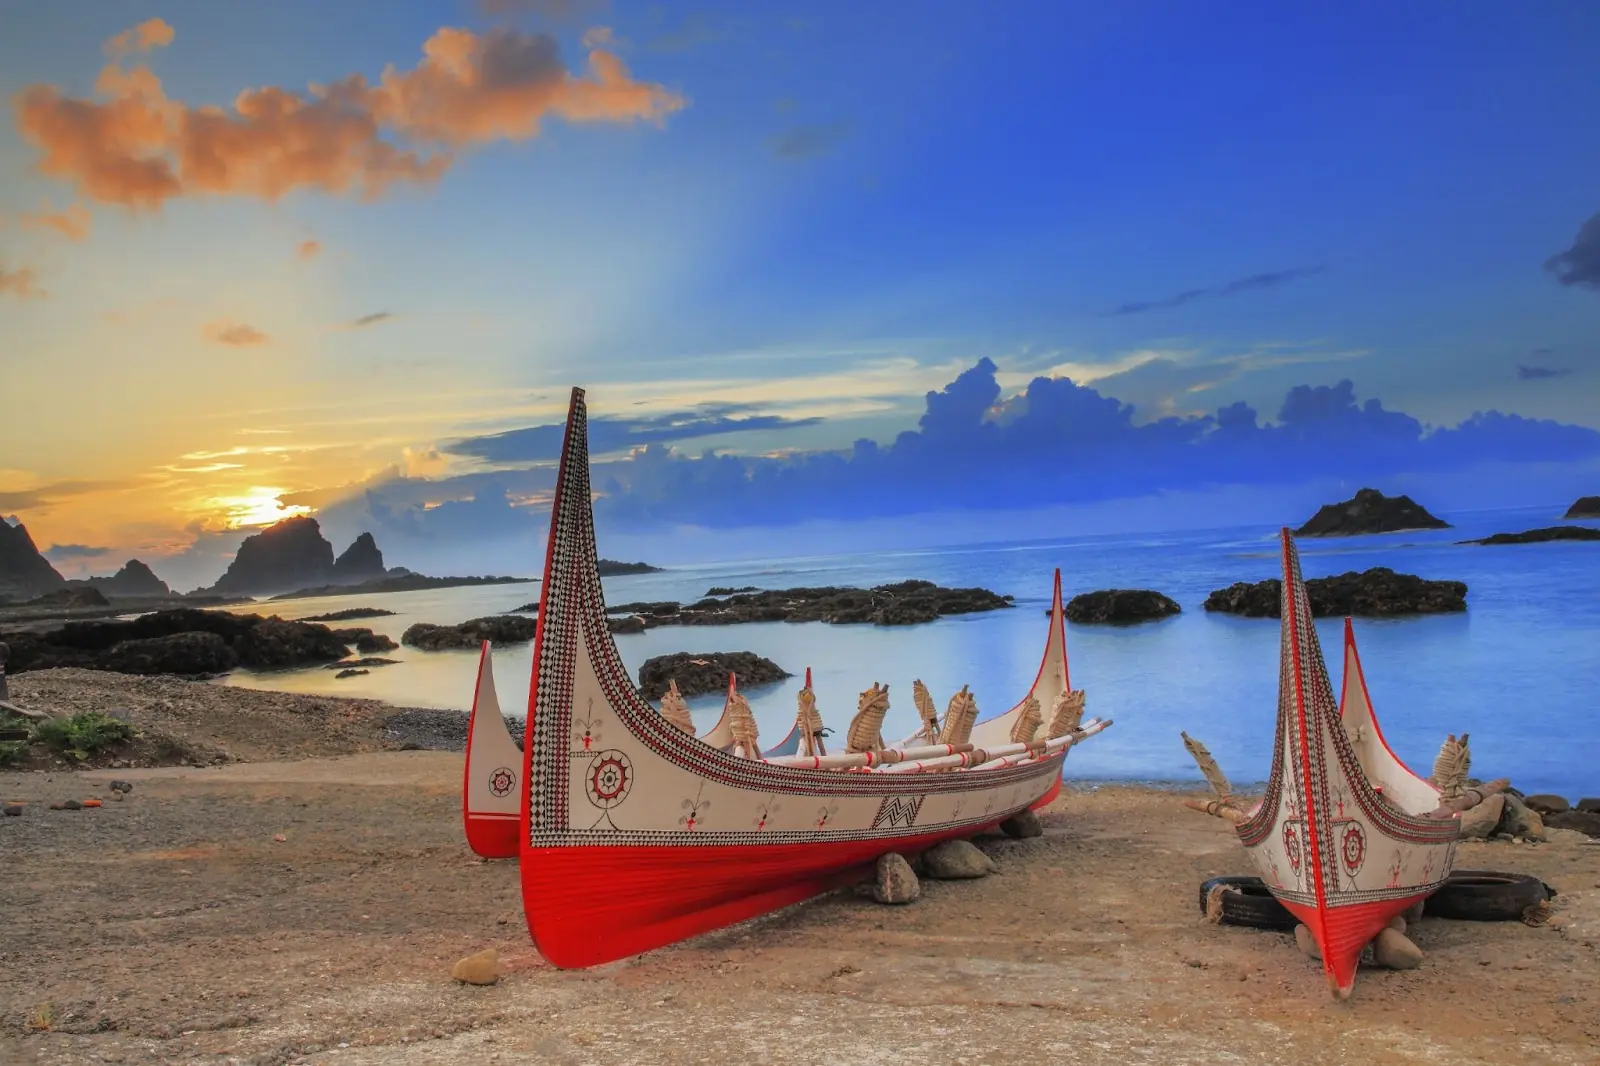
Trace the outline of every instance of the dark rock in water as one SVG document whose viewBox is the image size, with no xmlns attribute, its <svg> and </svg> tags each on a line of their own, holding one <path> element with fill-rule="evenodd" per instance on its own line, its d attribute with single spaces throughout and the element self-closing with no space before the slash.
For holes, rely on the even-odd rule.
<svg viewBox="0 0 1600 1066">
<path fill-rule="evenodd" d="M 1386 567 L 1375 567 L 1362 572 L 1352 571 L 1330 577 L 1306 579 L 1305 584 L 1313 616 L 1388 616 L 1466 611 L 1467 584 L 1458 581 L 1430 580 L 1411 575 L 1397 573 Z M 1203 609 L 1252 617 L 1280 617 L 1281 579 L 1274 578 L 1254 583 L 1239 582 L 1208 594 Z"/>
<path fill-rule="evenodd" d="M 212 632 L 186 632 L 168 636 L 124 641 L 101 654 L 96 668 L 115 672 L 140 675 L 174 675 L 192 677 L 209 677 L 228 672 L 239 665 L 239 656 L 225 639 Z"/>
<path fill-rule="evenodd" d="M 364 653 L 372 653 L 393 650 L 400 646 L 387 635 L 368 632 L 357 637 L 353 644 L 357 650 Z"/>
<path fill-rule="evenodd" d="M 293 516 L 280 521 L 244 539 L 225 572 L 208 591 L 216 594 L 245 596 L 286 591 L 326 581 L 332 572 L 334 561 L 332 545 L 323 537 L 318 520 L 305 516 Z"/>
<path fill-rule="evenodd" d="M 366 618 L 392 616 L 395 612 L 382 609 L 362 607 L 340 610 L 317 615 L 306 616 L 300 620 L 311 622 L 331 622 L 353 620 Z"/>
<path fill-rule="evenodd" d="M 74 667 L 141 673 L 215 674 L 235 667 L 280 668 L 320 664 L 346 658 L 347 646 L 332 629 L 320 624 L 247 614 L 181 608 L 151 612 L 129 621 L 74 621 L 47 632 L 10 633 L 13 672 L 56 667 Z M 194 639 L 180 641 L 167 638 L 201 634 L 215 635 L 219 642 Z M 235 657 L 230 662 L 222 647 Z M 121 646 L 136 641 L 132 649 Z M 148 643 L 167 639 L 166 644 Z"/>
<path fill-rule="evenodd" d="M 1182 611 L 1177 603 L 1159 592 L 1151 590 L 1111 589 L 1080 594 L 1071 598 L 1064 608 L 1064 614 L 1069 621 L 1081 624 L 1130 624 L 1167 617 Z"/>
<path fill-rule="evenodd" d="M 808 587 L 729 594 L 726 598 L 707 598 L 685 606 L 672 602 L 636 602 L 608 608 L 608 612 L 639 615 L 647 628 L 668 625 L 725 625 L 758 622 L 823 622 L 834 624 L 908 625 L 931 621 L 941 616 L 1011 608 L 1013 599 L 981 588 L 942 588 L 929 581 L 913 580 L 866 589 L 849 587 Z"/>
<path fill-rule="evenodd" d="M 1544 827 L 1575 830 L 1600 839 L 1600 812 L 1589 810 L 1569 810 L 1542 817 Z"/>
<path fill-rule="evenodd" d="M 1296 536 L 1334 536 L 1374 534 L 1409 530 L 1451 528 L 1449 524 L 1433 516 L 1408 496 L 1389 497 L 1374 489 L 1362 487 L 1351 500 L 1322 506 L 1316 514 L 1296 531 Z"/>
<path fill-rule="evenodd" d="M 369 674 L 369 671 L 365 669 L 344 669 L 335 674 L 335 679 L 343 679 L 356 676 L 361 676 Z"/>
<path fill-rule="evenodd" d="M 642 562 L 622 562 L 600 558 L 597 562 L 598 575 L 602 577 L 661 572 L 662 568 Z"/>
<path fill-rule="evenodd" d="M 793 676 L 771 660 L 750 652 L 730 652 L 726 653 L 677 653 L 650 658 L 641 665 L 639 672 L 641 692 L 647 700 L 658 700 L 667 692 L 670 680 L 676 679 L 679 692 L 686 697 L 726 691 L 730 673 L 735 674 L 740 688 L 754 688 Z"/>
<path fill-rule="evenodd" d="M 1563 516 L 1565 518 L 1600 518 L 1600 496 L 1586 496 L 1580 498 L 1572 504 Z"/>
<path fill-rule="evenodd" d="M 706 596 L 711 597 L 734 595 L 739 593 L 754 592 L 760 591 L 759 587 L 753 586 L 730 587 L 722 586 L 715 586 L 707 589 Z"/>
<path fill-rule="evenodd" d="M 1497 533 L 1485 538 L 1469 540 L 1458 542 L 1463 544 L 1496 545 L 1539 543 L 1561 540 L 1584 541 L 1600 541 L 1600 528 L 1577 526 L 1555 526 L 1514 533 Z"/>
<path fill-rule="evenodd" d="M 535 601 L 513 608 L 511 613 L 526 613 L 537 614 L 539 610 L 539 601 Z"/>
<path fill-rule="evenodd" d="M 18 606 L 33 607 L 89 608 L 109 606 L 109 602 L 101 591 L 91 586 L 79 585 L 72 585 L 45 594 Z"/>
<path fill-rule="evenodd" d="M 25 526 L 19 523 L 15 525 L 0 517 L 0 598 L 22 601 L 31 599 L 64 587 L 67 582 L 38 550 Z"/>
<path fill-rule="evenodd" d="M 453 626 L 445 626 L 422 623 L 413 624 L 402 635 L 400 643 L 424 650 L 478 648 L 485 639 L 494 644 L 519 643 L 532 641 L 536 627 L 536 620 L 510 615 L 478 617 Z"/>
<path fill-rule="evenodd" d="M 608 617 L 607 622 L 609 632 L 616 634 L 632 634 L 643 633 L 646 628 L 644 619 L 637 615 L 629 615 L 618 617 Z"/>
<path fill-rule="evenodd" d="M 283 600 L 348 595 L 377 595 L 390 593 L 530 582 L 534 579 L 505 576 L 448 577 L 430 577 L 395 567 L 385 576 L 353 584 L 326 584 L 306 587 L 272 596 L 272 600 Z"/>
<path fill-rule="evenodd" d="M 1570 809 L 1570 805 L 1564 797 L 1552 794 L 1533 794 L 1525 797 L 1524 802 L 1526 806 L 1543 816 L 1564 812 Z"/>
<path fill-rule="evenodd" d="M 370 532 L 362 532 L 348 548 L 333 561 L 331 573 L 334 582 L 354 584 L 387 576 L 383 556 Z"/>
<path fill-rule="evenodd" d="M 398 664 L 400 660 L 378 657 L 363 657 L 355 659 L 347 659 L 325 665 L 324 668 L 335 670 L 350 668 L 363 668 Z"/>
<path fill-rule="evenodd" d="M 115 575 L 101 577 L 91 577 L 80 583 L 96 589 L 105 596 L 114 599 L 158 599 L 175 596 L 173 590 L 144 563 L 136 559 L 128 561 Z"/>
</svg>

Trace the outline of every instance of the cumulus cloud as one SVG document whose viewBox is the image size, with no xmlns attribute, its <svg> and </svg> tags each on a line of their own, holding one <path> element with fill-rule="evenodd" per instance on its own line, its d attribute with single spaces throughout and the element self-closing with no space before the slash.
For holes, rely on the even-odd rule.
<svg viewBox="0 0 1600 1066">
<path fill-rule="evenodd" d="M 19 299 L 42 298 L 48 294 L 37 286 L 37 276 L 33 268 L 23 267 L 11 270 L 0 264 L 0 295 L 9 294 Z"/>
<path fill-rule="evenodd" d="M 1293 268 L 1259 273 L 1236 279 L 1218 286 L 1186 290 L 1160 299 L 1125 303 L 1105 313 L 1105 317 L 1125 316 L 1175 308 L 1203 298 L 1220 298 L 1246 292 L 1279 287 L 1294 281 L 1318 275 L 1327 269 L 1323 266 L 1306 268 Z"/>
<path fill-rule="evenodd" d="M 550 116 L 573 122 L 661 122 L 688 102 L 662 85 L 635 81 L 620 57 L 599 47 L 588 50 L 586 74 L 569 71 L 552 36 L 499 28 L 480 35 L 466 29 L 442 27 L 424 43 L 422 60 L 408 71 L 389 66 L 375 83 L 358 72 L 300 93 L 277 87 L 245 89 L 228 106 L 192 105 L 169 98 L 160 79 L 147 65 L 124 65 L 125 55 L 171 43 L 171 27 L 145 24 L 106 43 L 114 60 L 99 73 L 95 100 L 70 97 L 52 85 L 30 84 L 16 98 L 17 129 L 38 152 L 37 171 L 70 184 L 87 200 L 153 211 L 170 199 L 186 196 L 241 196 L 273 201 L 301 188 L 374 200 L 398 185 L 436 182 L 463 150 L 498 141 L 520 141 L 536 136 Z"/>
<path fill-rule="evenodd" d="M 175 29 L 161 18 L 151 18 L 111 38 L 104 43 L 103 48 L 106 54 L 115 57 L 137 53 L 142 53 L 171 44 L 175 37 Z"/>
<path fill-rule="evenodd" d="M 676 441 L 745 432 L 804 427 L 817 424 L 821 418 L 791 418 L 769 415 L 734 416 L 730 407 L 717 406 L 709 409 L 642 419 L 599 417 L 588 420 L 590 449 L 596 455 Z M 457 440 L 444 445 L 445 451 L 498 463 L 550 461 L 559 458 L 565 426 L 557 424 L 537 426 Z"/>
<path fill-rule="evenodd" d="M 204 336 L 213 342 L 234 347 L 245 347 L 266 344 L 269 339 L 267 335 L 250 325 L 235 323 L 210 323 L 204 329 Z"/>
<path fill-rule="evenodd" d="M 317 257 L 322 252 L 322 245 L 318 240 L 308 239 L 300 242 L 295 253 L 301 261 L 308 261 Z"/>
<path fill-rule="evenodd" d="M 38 214 L 20 216 L 21 225 L 27 229 L 50 230 L 72 241 L 81 241 L 89 236 L 92 226 L 92 217 L 88 209 L 81 204 L 74 203 L 63 212 L 43 211 Z"/>
<path fill-rule="evenodd" d="M 1581 226 L 1571 246 L 1567 249 L 1550 257 L 1544 264 L 1545 270 L 1553 274 L 1558 282 L 1565 286 L 1579 285 L 1600 290 L 1600 213 L 1596 213 Z"/>
</svg>

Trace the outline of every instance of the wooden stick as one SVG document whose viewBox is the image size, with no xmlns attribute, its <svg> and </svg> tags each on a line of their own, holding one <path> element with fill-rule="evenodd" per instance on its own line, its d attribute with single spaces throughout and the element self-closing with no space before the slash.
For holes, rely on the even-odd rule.
<svg viewBox="0 0 1600 1066">
<path fill-rule="evenodd" d="M 1111 720 L 1095 719 L 1074 734 L 1044 742 L 1006 744 L 987 749 L 971 749 L 963 753 L 942 757 L 902 761 L 896 765 L 884 766 L 874 771 L 882 773 L 913 773 L 944 770 L 968 770 L 973 771 L 997 769 L 1035 759 L 1046 758 L 1065 750 L 1078 741 L 1098 733 L 1111 725 Z"/>
<path fill-rule="evenodd" d="M 1204 801 L 1192 799 L 1184 799 L 1181 804 L 1188 808 L 1229 821 L 1236 825 L 1241 824 L 1249 820 L 1249 815 L 1231 804 L 1221 800 Z"/>
<path fill-rule="evenodd" d="M 872 751 L 815 756 L 801 755 L 771 757 L 761 760 L 767 764 L 802 769 L 843 769 L 859 767 L 870 767 L 909 760 L 947 756 L 972 751 L 974 746 L 969 743 L 958 745 L 933 745 L 903 749 L 889 748 Z"/>
<path fill-rule="evenodd" d="M 1441 798 L 1439 807 L 1425 815 L 1432 818 L 1448 818 L 1457 813 L 1465 811 L 1480 804 L 1493 795 L 1502 792 L 1509 787 L 1509 779 L 1497 779 L 1482 785 L 1468 788 L 1456 796 Z"/>
<path fill-rule="evenodd" d="M 1214 758 L 1204 744 L 1198 740 L 1190 737 L 1186 732 L 1179 731 L 1185 746 L 1196 762 L 1217 799 L 1226 802 L 1232 798 L 1233 792 L 1231 785 Z"/>
</svg>

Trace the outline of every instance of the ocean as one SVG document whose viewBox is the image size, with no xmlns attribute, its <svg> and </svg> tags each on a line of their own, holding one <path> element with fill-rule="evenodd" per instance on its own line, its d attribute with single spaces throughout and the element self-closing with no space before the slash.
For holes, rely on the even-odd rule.
<svg viewBox="0 0 1600 1066">
<path fill-rule="evenodd" d="M 875 585 L 918 577 L 946 586 L 980 586 L 1015 596 L 1015 608 L 906 627 L 773 623 L 715 627 L 663 627 L 613 638 L 630 672 L 655 654 L 749 650 L 768 657 L 796 676 L 774 685 L 745 690 L 765 744 L 780 740 L 794 721 L 796 692 L 808 665 L 823 720 L 841 736 L 862 691 L 875 681 L 892 686 L 885 737 L 901 738 L 916 729 L 911 683 L 920 677 L 941 708 L 958 687 L 970 684 L 983 718 L 1009 708 L 1029 688 L 1044 647 L 1053 568 L 1061 568 L 1064 596 L 1113 587 L 1157 589 L 1179 602 L 1181 615 L 1131 627 L 1068 625 L 1071 684 L 1086 691 L 1086 715 L 1114 718 L 1114 726 L 1069 754 L 1067 778 L 1168 782 L 1200 779 L 1179 738 L 1180 729 L 1205 742 L 1236 786 L 1263 780 L 1269 770 L 1278 672 L 1278 621 L 1209 614 L 1201 606 L 1211 589 L 1280 576 L 1276 529 L 1256 526 L 1146 535 L 1089 536 L 925 550 L 698 565 L 604 579 L 607 602 L 700 599 L 711 586 Z M 1306 578 L 1378 566 L 1469 585 L 1465 614 L 1354 620 L 1370 694 L 1391 748 L 1424 776 L 1447 733 L 1470 733 L 1474 777 L 1509 777 L 1523 791 L 1600 796 L 1600 544 L 1575 542 L 1502 546 L 1456 545 L 1463 539 L 1560 523 L 1560 507 L 1442 515 L 1455 529 L 1298 541 Z M 469 709 L 478 651 L 425 652 L 404 646 L 386 655 L 402 662 L 340 681 L 328 669 L 233 673 L 221 683 L 264 689 L 372 698 L 406 706 Z M 293 618 L 360 606 L 390 609 L 394 616 L 336 624 L 368 625 L 397 639 L 412 622 L 455 623 L 538 600 L 537 582 L 382 595 L 296 600 L 238 608 Z M 495 679 L 505 712 L 521 715 L 530 681 L 531 643 L 494 650 Z M 1317 622 L 1336 697 L 1341 678 L 1342 618 Z M 698 728 L 713 725 L 723 702 L 720 693 L 689 701 Z M 541 573 L 543 558 L 529 558 L 525 573 Z"/>
</svg>

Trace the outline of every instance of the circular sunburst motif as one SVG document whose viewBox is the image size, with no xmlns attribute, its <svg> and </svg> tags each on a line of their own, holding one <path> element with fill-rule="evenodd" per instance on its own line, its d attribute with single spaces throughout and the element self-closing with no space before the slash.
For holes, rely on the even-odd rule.
<svg viewBox="0 0 1600 1066">
<path fill-rule="evenodd" d="M 1359 824 L 1351 824 L 1345 831 L 1342 842 L 1343 860 L 1348 870 L 1353 874 L 1360 869 L 1364 859 L 1365 843 L 1365 836 Z"/>
<path fill-rule="evenodd" d="M 492 794 L 497 797 L 503 797 L 509 794 L 515 786 L 516 777 L 511 769 L 504 767 L 498 767 L 489 777 L 488 786 Z"/>
<path fill-rule="evenodd" d="M 625 800 L 632 784 L 630 759 L 622 752 L 614 749 L 608 749 L 598 753 L 586 779 L 586 791 L 591 803 L 603 810 L 615 807 Z"/>
<path fill-rule="evenodd" d="M 1282 837 L 1284 849 L 1292 869 L 1297 872 L 1300 868 L 1301 862 L 1300 840 L 1294 825 L 1285 822 L 1282 832 Z"/>
</svg>

